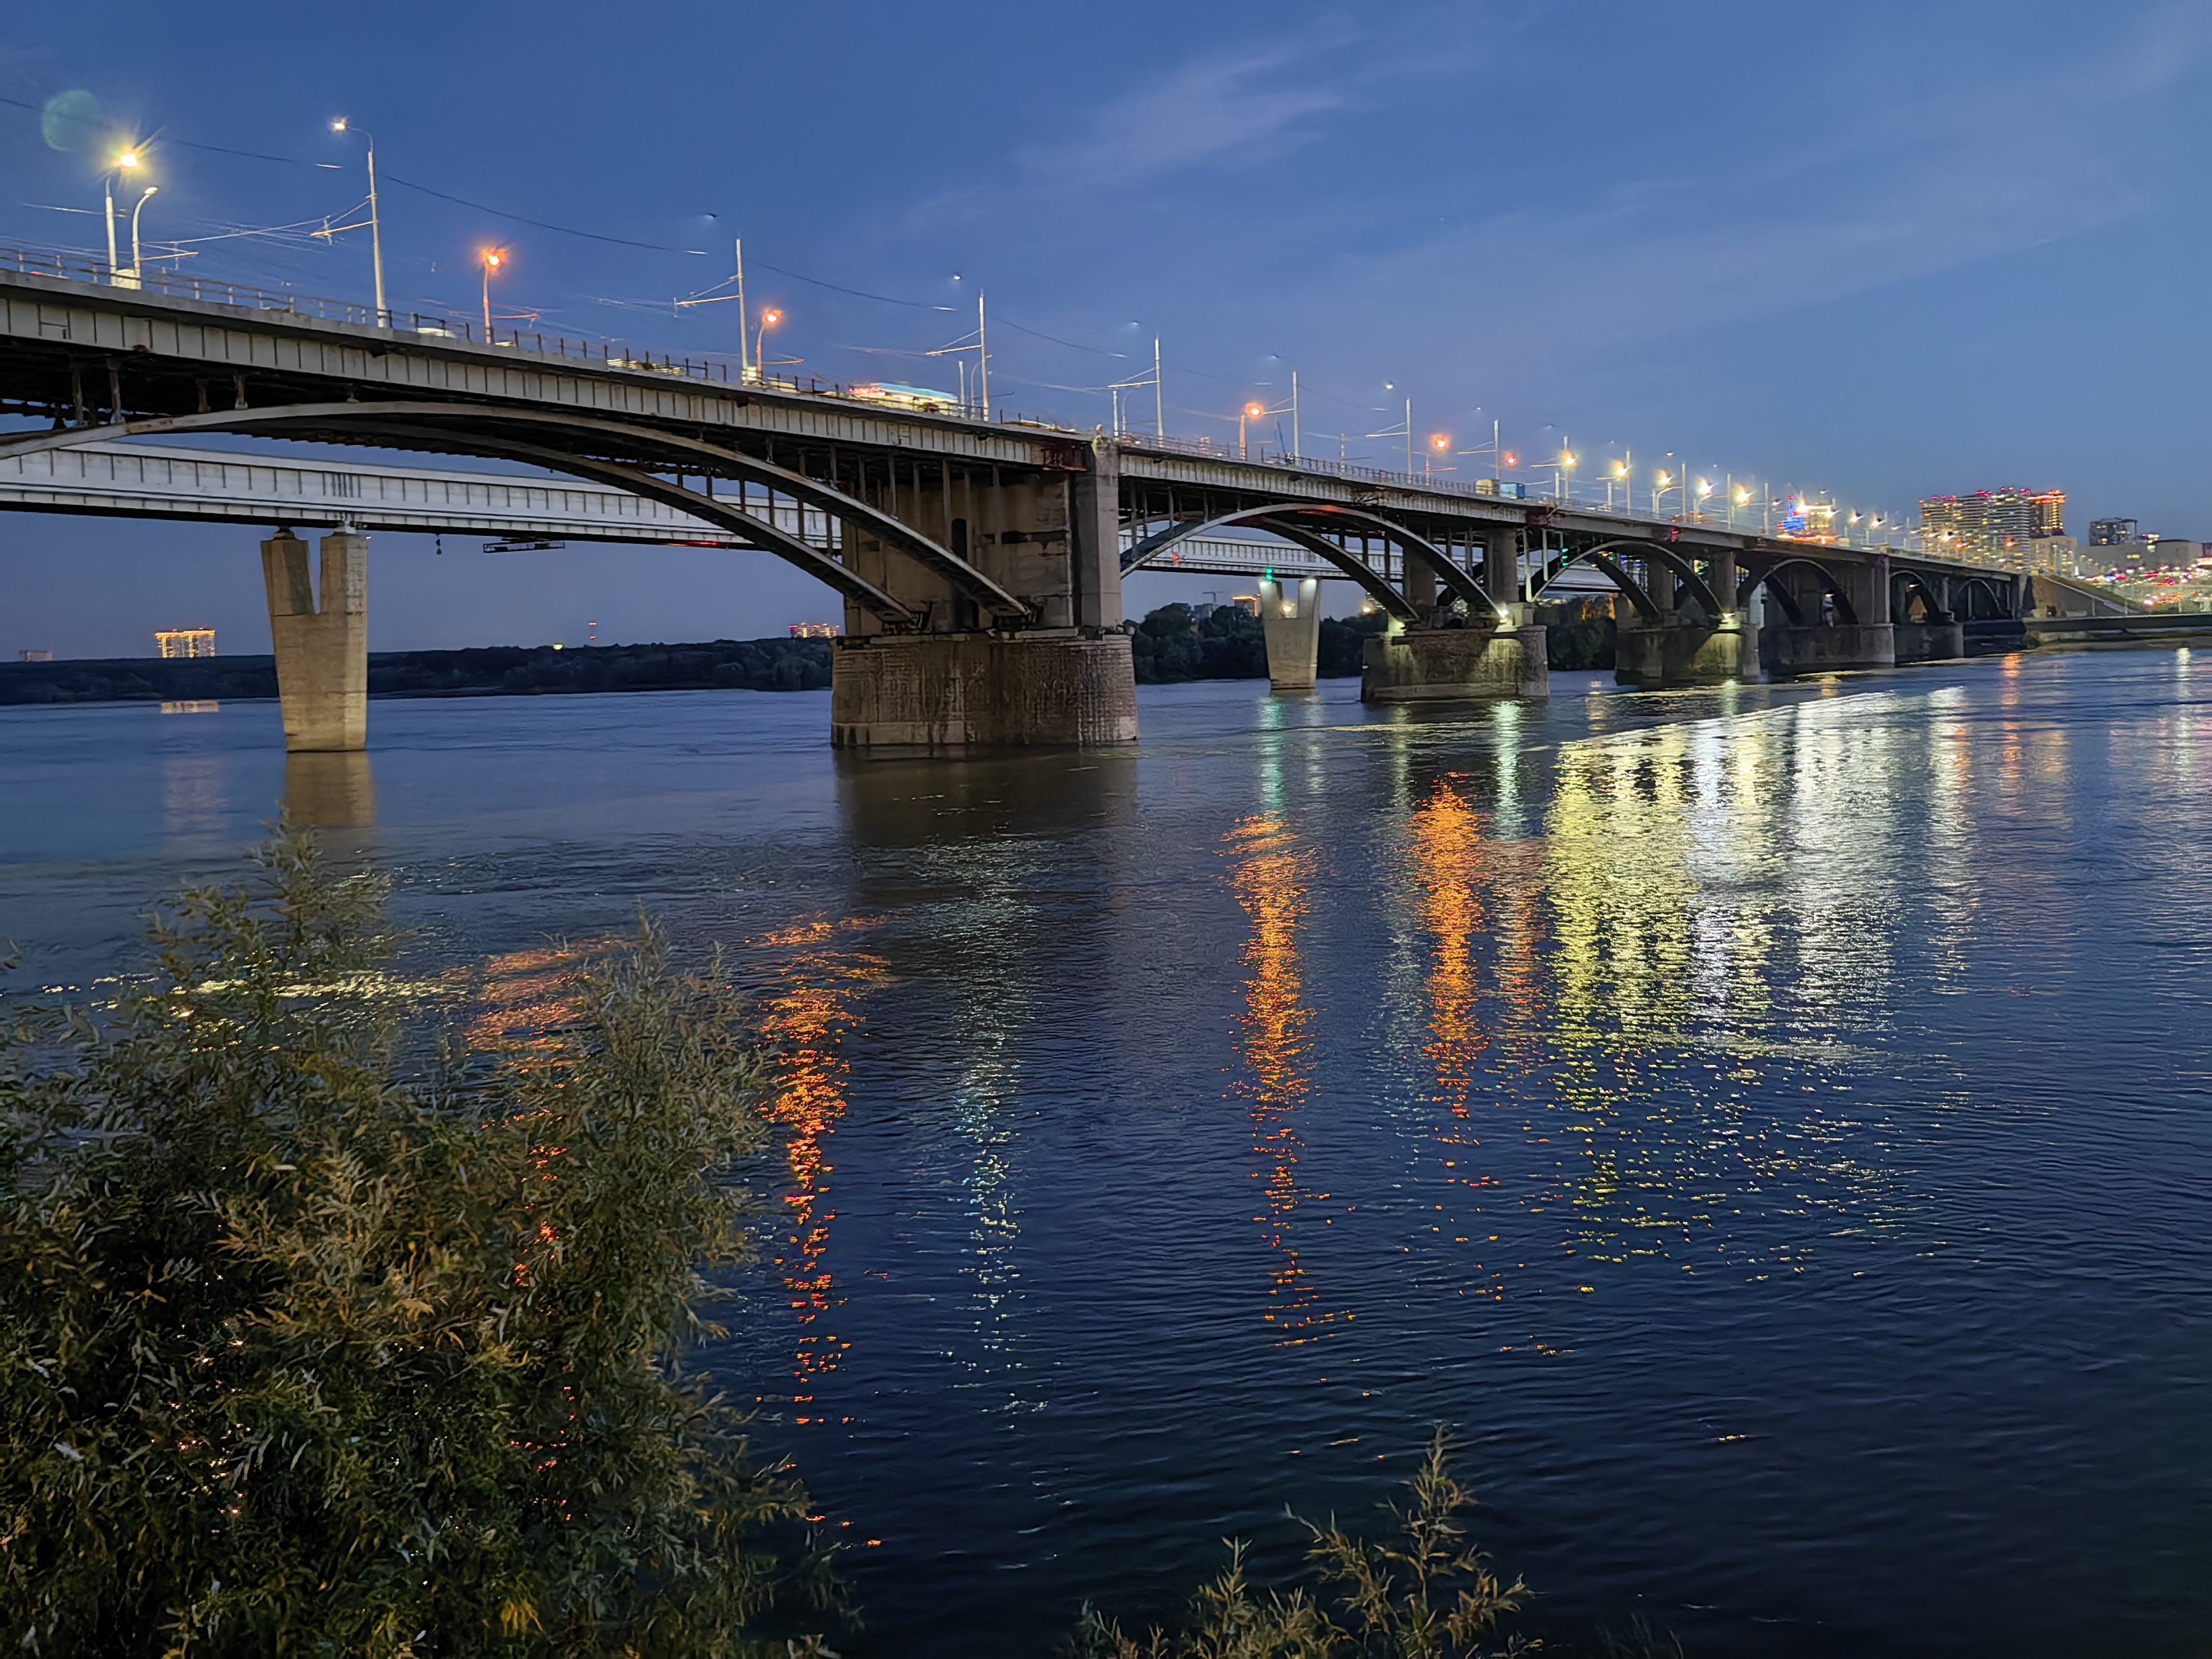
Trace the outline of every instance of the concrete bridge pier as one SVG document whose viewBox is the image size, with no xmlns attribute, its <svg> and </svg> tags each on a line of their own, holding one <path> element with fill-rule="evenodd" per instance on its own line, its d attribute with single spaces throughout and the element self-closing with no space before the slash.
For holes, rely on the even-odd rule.
<svg viewBox="0 0 2212 1659">
<path fill-rule="evenodd" d="M 1110 441 L 1099 441 L 1056 474 L 1006 478 L 994 467 L 946 459 L 897 461 L 879 506 L 973 565 L 1031 608 L 1027 619 L 987 616 L 941 578 L 876 540 L 857 537 L 850 555 L 857 568 L 921 619 L 915 631 L 893 631 L 858 605 L 848 605 L 846 633 L 833 653 L 831 741 L 840 748 L 898 750 L 1105 744 L 1135 740 L 1137 716 L 1131 642 L 1121 623 L 1118 455 Z"/>
<path fill-rule="evenodd" d="M 1778 676 L 1891 667 L 1897 662 L 1895 635 L 1890 605 L 1888 559 L 1877 554 L 1860 564 L 1844 567 L 1828 587 L 1809 567 L 1802 564 L 1779 571 L 1769 581 L 1782 585 L 1791 603 L 1778 607 L 1785 618 L 1762 629 L 1759 649 L 1762 665 Z M 1788 620 L 1792 609 L 1800 621 Z"/>
<path fill-rule="evenodd" d="M 320 604 L 310 573 L 308 544 L 284 528 L 261 545 L 286 747 L 291 752 L 358 751 L 366 748 L 368 538 L 345 530 L 325 536 L 320 543 Z"/>
<path fill-rule="evenodd" d="M 1656 623 L 1637 617 L 1620 621 L 1616 634 L 1616 683 L 1649 690 L 1744 678 L 1747 659 L 1745 632 L 1741 617 L 1731 615 L 1717 623 L 1685 620 L 1678 611 L 1671 621 Z"/>
<path fill-rule="evenodd" d="M 1519 697 L 1540 701 L 1549 696 L 1547 629 L 1528 619 L 1528 607 L 1521 598 L 1516 532 L 1497 532 L 1487 540 L 1483 567 L 1483 588 L 1497 610 L 1494 617 L 1470 617 L 1467 627 L 1407 627 L 1394 623 L 1389 632 L 1366 640 L 1361 699 L 1372 704 Z"/>
<path fill-rule="evenodd" d="M 1271 688 L 1276 693 L 1313 690 L 1317 682 L 1321 582 L 1316 578 L 1300 578 L 1288 589 L 1270 575 L 1259 584 L 1259 599 Z"/>
</svg>

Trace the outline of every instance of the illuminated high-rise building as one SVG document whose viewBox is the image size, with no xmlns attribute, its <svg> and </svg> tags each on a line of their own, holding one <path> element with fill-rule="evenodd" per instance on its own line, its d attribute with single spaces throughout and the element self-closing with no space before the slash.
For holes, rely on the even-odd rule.
<svg viewBox="0 0 2212 1659">
<path fill-rule="evenodd" d="M 160 658 L 168 659 L 214 657 L 216 653 L 215 629 L 184 629 L 157 631 L 155 636 Z"/>
<path fill-rule="evenodd" d="M 2130 519 L 2111 518 L 2093 521 L 2089 526 L 2088 543 L 2093 547 L 2118 547 L 2140 538 L 2139 521 Z"/>
<path fill-rule="evenodd" d="M 2035 544 L 2063 537 L 2065 498 L 2063 490 L 2032 492 L 2013 487 L 1964 495 L 1932 498 L 1921 502 L 1925 550 L 1973 562 L 1994 563 L 2021 570 L 2050 567 L 2051 561 L 2040 556 Z"/>
</svg>

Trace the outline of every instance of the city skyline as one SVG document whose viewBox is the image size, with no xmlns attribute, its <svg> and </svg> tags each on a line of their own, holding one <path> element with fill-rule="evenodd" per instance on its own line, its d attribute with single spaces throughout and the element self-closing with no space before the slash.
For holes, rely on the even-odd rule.
<svg viewBox="0 0 2212 1659">
<path fill-rule="evenodd" d="M 1229 436 L 1248 398 L 1279 402 L 1298 372 L 1307 450 L 1389 455 L 1408 397 L 1418 436 L 1472 450 L 1504 421 L 1508 447 L 1747 475 L 1884 512 L 2023 477 L 2064 488 L 2086 518 L 2124 514 L 2186 536 L 2205 528 L 2179 398 L 2206 343 L 2185 292 L 2197 188 L 2158 112 L 2202 81 L 2206 33 L 2193 15 L 2156 7 L 2018 9 L 2007 36 L 1884 8 L 1847 26 L 1704 6 L 1672 30 L 1624 9 L 1506 8 L 1297 9 L 1266 32 L 1139 7 L 1094 39 L 1062 23 L 1028 24 L 1015 40 L 974 16 L 915 22 L 880 11 L 836 44 L 772 14 L 665 13 L 668 33 L 745 60 L 833 67 L 829 112 L 805 81 L 762 76 L 719 130 L 676 100 L 609 103 L 599 59 L 573 51 L 585 14 L 550 14 L 544 38 L 499 40 L 500 71 L 535 89 L 532 110 L 469 96 L 471 25 L 425 60 L 374 37 L 341 56 L 335 23 L 221 48 L 270 90 L 243 108 L 198 98 L 216 48 L 151 10 L 123 31 L 46 18 L 0 63 L 0 124 L 19 199 L 0 209 L 0 240 L 98 247 L 99 159 L 48 116 L 57 97 L 86 94 L 93 133 L 149 139 L 148 245 L 204 235 L 191 266 L 366 299 L 371 274 L 363 236 L 314 237 L 365 194 L 359 128 L 377 133 L 392 303 L 475 314 L 485 245 L 507 249 L 493 306 L 663 349 L 738 350 L 728 306 L 674 307 L 730 274 L 723 242 L 745 236 L 754 305 L 785 313 L 769 343 L 834 380 L 953 378 L 915 356 L 959 334 L 972 289 L 991 294 L 994 391 L 1011 405 L 1087 426 L 1109 420 L 1108 383 L 1139 375 L 1162 338 L 1170 428 Z M 674 550 L 573 550 L 532 584 L 409 538 L 379 537 L 379 647 L 576 636 L 589 616 L 611 637 L 678 636 L 707 611 L 726 635 L 766 634 L 820 608 L 819 590 L 765 562 Z M 91 653 L 190 613 L 248 640 L 260 629 L 249 537 L 211 529 L 26 520 L 0 570 L 24 647 Z M 1564 131 L 1525 81 L 1571 74 L 1578 119 Z M 936 75 L 964 89 L 940 105 L 915 100 Z M 2100 387 L 2141 386 L 2124 418 Z M 1996 118 L 2026 88 L 2035 122 Z"/>
</svg>

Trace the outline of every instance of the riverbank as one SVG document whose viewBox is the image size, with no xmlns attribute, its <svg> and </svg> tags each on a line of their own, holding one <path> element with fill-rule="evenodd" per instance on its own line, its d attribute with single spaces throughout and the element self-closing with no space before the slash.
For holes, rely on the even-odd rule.
<svg viewBox="0 0 2212 1659">
<path fill-rule="evenodd" d="M 830 643 L 824 639 L 774 639 L 588 647 L 487 647 L 457 650 L 371 653 L 368 684 L 371 696 L 453 696 L 714 690 L 805 690 L 826 689 L 830 682 Z M 277 694 L 274 659 L 260 654 L 192 659 L 123 659 L 0 664 L 0 706 L 136 701 L 186 702 L 274 698 Z"/>
</svg>

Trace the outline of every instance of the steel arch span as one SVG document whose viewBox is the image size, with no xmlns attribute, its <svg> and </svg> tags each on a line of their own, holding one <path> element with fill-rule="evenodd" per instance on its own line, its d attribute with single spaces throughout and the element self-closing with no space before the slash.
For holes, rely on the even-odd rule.
<svg viewBox="0 0 2212 1659">
<path fill-rule="evenodd" d="M 1711 619 L 1717 620 L 1726 609 L 1696 569 L 1693 562 L 1674 548 L 1646 538 L 1620 538 L 1562 553 L 1530 576 L 1527 594 L 1529 603 L 1578 562 L 1589 562 L 1605 574 L 1645 619 L 1656 619 L 1662 612 L 1656 598 L 1626 573 L 1616 556 L 1626 553 L 1659 562 L 1675 574 Z"/>
</svg>

